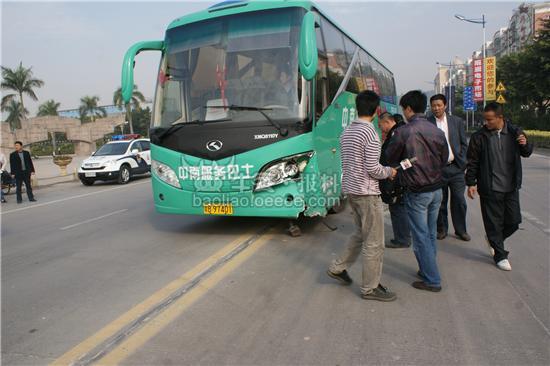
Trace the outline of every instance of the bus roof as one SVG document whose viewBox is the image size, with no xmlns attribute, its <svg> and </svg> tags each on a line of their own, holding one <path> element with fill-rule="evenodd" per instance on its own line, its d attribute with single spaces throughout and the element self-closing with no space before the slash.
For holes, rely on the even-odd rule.
<svg viewBox="0 0 550 366">
<path fill-rule="evenodd" d="M 247 1 L 238 0 L 226 0 L 211 6 L 205 10 L 186 15 L 176 19 L 169 24 L 167 30 L 192 23 L 224 16 L 247 12 L 294 7 L 301 7 L 307 10 L 315 10 L 321 14 L 342 32 L 384 67 L 393 77 L 393 73 L 381 61 L 365 48 L 354 37 L 350 35 L 336 22 L 322 10 L 312 1 L 290 0 L 264 1 L 256 0 Z"/>
</svg>

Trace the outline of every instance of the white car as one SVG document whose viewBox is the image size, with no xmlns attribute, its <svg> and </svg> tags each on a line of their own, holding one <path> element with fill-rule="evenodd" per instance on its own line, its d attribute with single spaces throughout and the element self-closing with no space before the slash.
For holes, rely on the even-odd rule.
<svg viewBox="0 0 550 366">
<path fill-rule="evenodd" d="M 98 180 L 104 181 L 115 180 L 122 184 L 128 183 L 132 176 L 136 175 L 149 173 L 151 165 L 150 150 L 150 144 L 149 139 L 142 138 L 132 139 L 124 139 L 125 135 L 113 136 L 117 140 L 108 142 L 101 147 L 88 158 L 84 160 L 78 170 L 78 176 L 82 184 L 89 186 Z"/>
</svg>

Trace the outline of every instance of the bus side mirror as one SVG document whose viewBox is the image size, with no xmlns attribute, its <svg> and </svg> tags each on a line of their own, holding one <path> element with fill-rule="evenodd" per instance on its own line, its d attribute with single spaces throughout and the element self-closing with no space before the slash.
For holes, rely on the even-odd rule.
<svg viewBox="0 0 550 366">
<path fill-rule="evenodd" d="M 299 52 L 299 65 L 302 76 L 308 81 L 314 78 L 317 70 L 318 60 L 315 25 L 316 25 L 316 16 L 312 11 L 306 13 L 303 19 L 301 28 Z"/>
<path fill-rule="evenodd" d="M 129 103 L 132 96 L 134 85 L 134 74 L 135 56 L 142 51 L 164 51 L 164 41 L 143 41 L 135 44 L 129 48 L 124 57 L 122 68 L 122 79 L 121 81 L 122 97 L 124 103 Z"/>
</svg>

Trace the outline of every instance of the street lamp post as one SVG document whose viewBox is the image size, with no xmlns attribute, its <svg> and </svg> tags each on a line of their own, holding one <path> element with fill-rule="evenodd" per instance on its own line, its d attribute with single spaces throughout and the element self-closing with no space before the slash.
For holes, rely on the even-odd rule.
<svg viewBox="0 0 550 366">
<path fill-rule="evenodd" d="M 486 70 L 485 70 L 486 48 L 486 29 L 485 25 L 486 23 L 484 14 L 482 14 L 482 18 L 480 19 L 470 19 L 465 17 L 461 15 L 455 15 L 455 18 L 459 19 L 459 20 L 468 22 L 476 24 L 482 24 L 483 32 L 482 56 L 483 58 L 483 106 L 485 107 L 486 103 L 485 92 L 486 92 L 485 87 L 485 79 L 486 75 L 485 74 Z"/>
<path fill-rule="evenodd" d="M 452 76 L 453 66 L 452 61 L 448 64 L 444 64 L 437 62 L 435 63 L 440 67 L 442 66 L 449 67 L 449 83 L 448 81 L 449 87 L 449 96 L 448 105 L 449 115 L 452 115 L 452 94 L 451 96 L 452 90 Z"/>
</svg>

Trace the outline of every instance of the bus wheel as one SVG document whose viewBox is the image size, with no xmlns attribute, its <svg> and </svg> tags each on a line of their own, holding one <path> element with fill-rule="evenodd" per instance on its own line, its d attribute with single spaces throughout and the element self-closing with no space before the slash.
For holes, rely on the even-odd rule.
<svg viewBox="0 0 550 366">
<path fill-rule="evenodd" d="M 289 224 L 288 230 L 287 230 L 290 236 L 295 237 L 297 237 L 301 236 L 301 230 L 299 226 L 297 225 L 295 221 L 290 221 Z"/>
<path fill-rule="evenodd" d="M 328 214 L 337 214 L 343 212 L 346 208 L 347 202 L 348 200 L 346 195 L 341 195 L 339 201 L 336 205 L 332 207 L 328 210 Z"/>
</svg>

